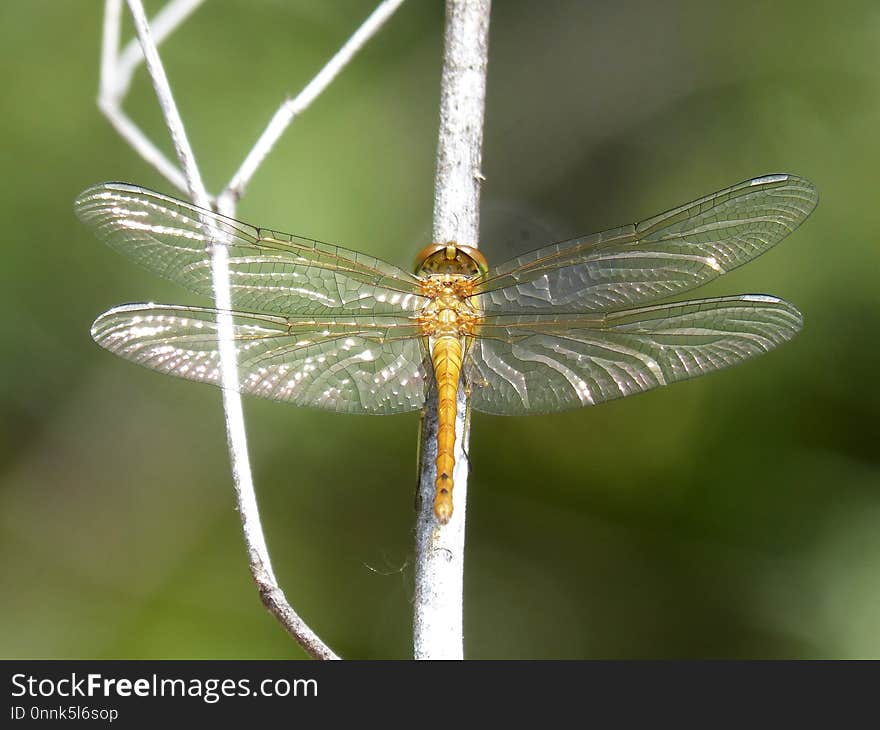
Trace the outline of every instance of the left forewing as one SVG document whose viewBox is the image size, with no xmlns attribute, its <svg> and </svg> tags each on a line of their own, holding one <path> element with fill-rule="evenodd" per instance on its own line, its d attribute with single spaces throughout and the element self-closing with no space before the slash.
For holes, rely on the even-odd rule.
<svg viewBox="0 0 880 730">
<path fill-rule="evenodd" d="M 390 414 L 416 410 L 424 406 L 426 370 L 418 327 L 405 318 L 389 316 L 355 316 L 332 318 L 299 318 L 232 312 L 233 342 L 237 355 L 240 392 L 270 399 L 346 413 Z M 99 345 L 122 357 L 153 370 L 201 382 L 221 385 L 218 343 L 217 310 L 207 308 L 145 304 L 119 306 L 101 315 L 92 326 L 92 336 Z"/>
<path fill-rule="evenodd" d="M 361 253 L 286 233 L 259 228 L 141 187 L 122 183 L 105 183 L 84 191 L 75 202 L 75 213 L 101 240 L 146 268 L 203 295 L 213 295 L 212 251 L 216 248 L 225 249 L 232 308 L 289 315 L 380 314 L 417 310 L 425 304 L 417 278 L 393 265 Z"/>
<path fill-rule="evenodd" d="M 743 295 L 632 309 L 593 317 L 576 315 L 554 317 L 546 315 L 486 316 L 470 348 L 467 373 L 472 386 L 472 408 L 484 412 L 505 415 L 554 412 L 600 403 L 725 368 L 770 350 L 793 337 L 801 329 L 802 317 L 796 307 L 778 298 L 762 295 Z"/>
</svg>

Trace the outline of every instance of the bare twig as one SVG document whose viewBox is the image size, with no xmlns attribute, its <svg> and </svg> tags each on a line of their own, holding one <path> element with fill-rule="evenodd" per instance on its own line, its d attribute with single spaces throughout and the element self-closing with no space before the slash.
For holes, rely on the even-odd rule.
<svg viewBox="0 0 880 730">
<path fill-rule="evenodd" d="M 170 0 L 149 22 L 152 38 L 157 47 L 181 25 L 185 22 L 196 9 L 202 4 L 205 0 Z M 113 76 L 113 87 L 106 90 L 119 100 L 128 92 L 133 75 L 144 59 L 143 52 L 139 43 L 136 39 L 132 39 L 119 54 Z"/>
<path fill-rule="evenodd" d="M 433 235 L 435 242 L 453 242 L 476 246 L 478 241 L 482 143 L 488 45 L 488 31 L 491 0 L 447 0 L 444 61 L 441 85 L 440 125 L 436 174 Z M 458 395 L 454 484 L 454 512 L 448 524 L 440 525 L 433 515 L 433 498 L 436 467 L 437 398 L 435 393 L 428 398 L 421 434 L 420 503 L 416 533 L 416 576 L 414 618 L 414 654 L 417 659 L 461 659 L 463 655 L 463 578 L 469 429 L 468 408 L 465 388 L 461 385 Z"/>
<path fill-rule="evenodd" d="M 117 106 L 107 103 L 100 97 L 97 104 L 119 135 L 147 162 L 161 175 L 179 191 L 186 192 L 188 188 L 187 180 L 179 168 L 162 153 L 149 139 L 135 123 Z"/>
<path fill-rule="evenodd" d="M 131 42 L 120 52 L 119 43 L 121 16 L 121 0 L 106 0 L 100 88 L 98 106 L 120 135 L 173 186 L 184 193 L 190 189 L 186 176 L 142 131 L 122 109 L 122 101 L 130 86 L 133 73 L 144 59 L 139 43 Z M 291 122 L 298 116 L 320 95 L 357 53 L 380 29 L 404 0 L 384 0 L 324 67 L 297 96 L 283 102 L 218 199 L 218 206 L 226 211 L 233 210 L 253 176 Z M 171 0 L 150 23 L 154 43 L 157 47 L 202 4 L 205 0 Z"/>
<path fill-rule="evenodd" d="M 188 184 L 183 172 L 158 149 L 122 109 L 121 99 L 128 87 L 128 82 L 136 64 L 132 64 L 125 82 L 119 81 L 119 42 L 122 16 L 121 11 L 121 0 L 106 0 L 104 20 L 101 65 L 101 77 L 97 105 L 122 138 L 128 142 L 135 151 L 177 189 L 183 192 L 188 191 Z M 169 23 L 166 29 L 166 36 L 174 29 Z M 137 61 L 144 57 L 140 52 Z M 182 22 L 182 18 L 178 17 L 178 22 Z"/>
<path fill-rule="evenodd" d="M 331 659 L 337 657 L 301 619 L 288 603 L 274 575 L 259 516 L 249 461 L 242 405 L 238 391 L 238 376 L 232 334 L 232 321 L 229 313 L 231 298 L 226 248 L 216 245 L 212 251 L 212 270 L 215 304 L 222 313 L 218 315 L 219 347 L 223 389 L 223 401 L 232 471 L 251 569 L 264 604 L 309 654 L 317 658 Z M 141 0 L 127 0 L 148 69 L 192 199 L 199 206 L 209 208 L 210 202 L 159 56 Z M 107 43 L 104 50 L 113 44 Z"/>
<path fill-rule="evenodd" d="M 363 46 L 384 24 L 404 0 L 384 0 L 321 70 L 303 89 L 297 96 L 282 103 L 264 131 L 248 154 L 240 167 L 219 197 L 234 203 L 242 196 L 247 185 L 260 165 L 293 120 L 312 103 L 317 96 L 325 89 Z"/>
<path fill-rule="evenodd" d="M 212 197 L 205 188 L 157 50 L 158 43 L 168 37 L 204 0 L 171 0 L 156 16 L 151 24 L 146 17 L 141 0 L 128 0 L 140 44 L 129 43 L 120 53 L 121 0 L 106 0 L 100 86 L 98 106 L 121 136 L 172 185 L 189 194 L 196 204 L 206 208 L 211 207 Z M 238 373 L 230 336 L 231 320 L 221 313 L 218 319 L 224 409 L 232 470 L 251 571 L 263 602 L 270 611 L 310 655 L 316 658 L 333 659 L 337 657 L 301 619 L 288 603 L 275 578 L 260 521 L 249 461 L 241 400 L 237 392 Z M 401 4 L 404 0 L 384 0 L 365 22 L 298 96 L 283 103 L 216 203 L 217 210 L 226 215 L 234 215 L 237 202 L 251 178 L 290 123 L 311 104 Z M 123 111 L 122 103 L 131 83 L 132 75 L 143 59 L 153 82 L 180 165 L 170 161 Z M 231 302 L 226 250 L 219 245 L 212 250 L 212 273 L 216 307 L 222 311 L 229 310 Z"/>
<path fill-rule="evenodd" d="M 111 94 L 112 82 L 115 72 L 119 50 L 122 16 L 122 0 L 106 0 L 103 25 L 99 93 L 99 99 L 108 98 Z"/>
<path fill-rule="evenodd" d="M 204 185 L 180 115 L 172 95 L 169 83 L 156 46 L 151 36 L 150 27 L 141 0 L 127 0 L 144 56 L 146 65 L 176 153 L 184 174 L 190 196 L 195 204 L 204 208 L 210 208 L 210 199 Z"/>
</svg>

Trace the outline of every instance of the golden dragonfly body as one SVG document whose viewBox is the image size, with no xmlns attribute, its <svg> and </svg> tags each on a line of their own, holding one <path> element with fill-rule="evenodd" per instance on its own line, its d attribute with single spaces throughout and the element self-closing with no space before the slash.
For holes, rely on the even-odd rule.
<svg viewBox="0 0 880 730">
<path fill-rule="evenodd" d="M 449 522 L 453 509 L 452 498 L 457 397 L 463 362 L 469 343 L 479 334 L 482 317 L 474 298 L 474 283 L 488 273 L 488 263 L 476 248 L 447 243 L 430 246 L 421 252 L 416 261 L 416 275 L 422 277 L 422 293 L 429 302 L 416 318 L 421 327 L 434 370 L 438 402 L 438 423 L 434 513 L 441 523 Z"/>
<path fill-rule="evenodd" d="M 147 268 L 204 295 L 212 295 L 212 251 L 218 246 L 226 250 L 233 309 L 230 313 L 241 393 L 346 413 L 390 414 L 423 409 L 433 380 L 438 398 L 438 453 L 434 513 L 441 523 L 451 518 L 457 389 L 464 380 L 474 410 L 503 415 L 547 413 L 596 404 L 727 367 L 774 348 L 798 333 L 803 319 L 795 306 L 770 295 L 742 295 L 663 303 L 674 295 L 696 288 L 762 254 L 796 228 L 814 209 L 818 196 L 810 181 L 782 173 L 752 179 L 634 224 L 541 248 L 490 268 L 477 249 L 443 241 L 428 247 L 419 257 L 415 275 L 367 255 L 296 236 L 258 228 L 134 185 L 109 182 L 86 190 L 75 201 L 76 214 L 103 240 Z M 91 335 L 102 347 L 148 368 L 220 386 L 218 309 L 149 303 L 118 306 L 97 317 Z"/>
</svg>

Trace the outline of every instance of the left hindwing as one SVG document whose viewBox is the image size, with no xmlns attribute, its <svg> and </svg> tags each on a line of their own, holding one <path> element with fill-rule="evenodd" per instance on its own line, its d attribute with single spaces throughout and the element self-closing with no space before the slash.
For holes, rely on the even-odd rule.
<svg viewBox="0 0 880 730">
<path fill-rule="evenodd" d="M 426 363 L 417 326 L 405 318 L 389 316 L 356 316 L 330 319 L 298 318 L 231 312 L 233 340 L 238 366 L 238 390 L 246 394 L 344 413 L 389 414 L 418 410 L 424 406 L 430 363 Z M 138 304 L 118 306 L 101 315 L 92 326 L 92 336 L 99 345 L 118 355 L 150 369 L 200 382 L 221 386 L 217 319 L 219 312 L 209 308 Z"/>
</svg>

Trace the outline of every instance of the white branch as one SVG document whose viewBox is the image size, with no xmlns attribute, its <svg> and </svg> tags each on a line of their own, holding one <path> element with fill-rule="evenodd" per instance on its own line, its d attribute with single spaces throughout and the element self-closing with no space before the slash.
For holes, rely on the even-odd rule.
<svg viewBox="0 0 880 730">
<path fill-rule="evenodd" d="M 264 131 L 250 151 L 241 165 L 219 197 L 226 204 L 234 204 L 243 194 L 246 187 L 259 167 L 287 128 L 299 114 L 303 112 L 326 88 L 370 38 L 374 36 L 404 0 L 383 0 L 373 12 L 322 69 L 296 97 L 286 100 L 275 113 Z"/>
<path fill-rule="evenodd" d="M 184 175 L 176 165 L 150 141 L 138 126 L 118 107 L 99 98 L 98 103 L 99 108 L 104 114 L 117 132 L 143 159 L 151 165 L 170 183 L 178 190 L 185 193 L 189 188 L 188 183 Z"/>
<path fill-rule="evenodd" d="M 196 9 L 202 4 L 205 0 L 171 0 L 149 22 L 152 38 L 157 47 L 181 25 L 185 22 Z M 132 39 L 119 54 L 113 77 L 113 86 L 107 89 L 108 94 L 120 99 L 126 94 L 130 86 L 133 75 L 144 59 L 143 51 L 137 39 Z"/>
<path fill-rule="evenodd" d="M 124 112 L 121 105 L 121 100 L 128 87 L 131 75 L 137 63 L 131 63 L 128 71 L 120 71 L 119 41 L 121 32 L 122 10 L 121 0 L 107 0 L 105 5 L 101 65 L 101 76 L 97 103 L 99 108 L 120 135 L 141 157 L 155 168 L 160 174 L 180 191 L 186 192 L 190 189 L 187 180 L 183 173 L 141 130 Z M 165 37 L 177 26 L 171 26 L 166 14 Z M 138 48 L 136 41 L 131 41 L 123 55 L 134 45 Z M 143 52 L 139 50 L 135 62 L 143 59 Z M 179 0 L 175 0 L 171 5 L 180 5 Z M 182 18 L 177 17 L 177 23 L 182 22 Z M 163 17 L 164 11 L 158 14 Z"/>
<path fill-rule="evenodd" d="M 198 206 L 210 208 L 212 199 L 204 185 L 156 47 L 188 18 L 204 0 L 171 0 L 149 23 L 141 0 L 128 0 L 139 43 L 131 42 L 120 52 L 121 0 L 106 0 L 98 106 L 124 140 L 176 188 L 188 193 Z M 231 346 L 231 319 L 222 313 L 218 319 L 224 409 L 232 470 L 251 570 L 264 603 L 294 638 L 315 658 L 338 658 L 311 630 L 289 605 L 275 578 L 260 521 L 249 461 L 241 400 L 237 392 L 238 376 L 234 352 Z M 404 1 L 384 0 L 311 82 L 294 98 L 284 102 L 216 202 L 217 211 L 234 216 L 236 204 L 253 175 L 291 122 L 310 105 Z M 179 161 L 180 168 L 166 156 L 123 111 L 122 102 L 130 87 L 133 74 L 142 61 L 146 62 Z M 212 275 L 216 307 L 222 311 L 230 310 L 231 301 L 226 249 L 216 246 L 212 251 Z M 464 473 L 460 511 L 464 515 Z"/>
<path fill-rule="evenodd" d="M 210 198 L 205 188 L 179 112 L 172 95 L 169 83 L 156 46 L 152 38 L 149 24 L 141 0 L 127 0 L 144 56 L 146 65 L 176 153 L 184 174 L 192 200 L 197 205 L 204 208 L 210 208 Z"/>
<path fill-rule="evenodd" d="M 435 242 L 453 242 L 476 247 L 478 241 L 482 143 L 488 49 L 488 31 L 491 0 L 447 0 L 444 61 L 441 84 L 440 122 L 435 191 L 433 236 Z M 454 512 L 448 524 L 440 525 L 433 515 L 437 420 L 436 390 L 428 398 L 421 434 L 421 454 L 418 520 L 416 534 L 416 578 L 414 606 L 414 654 L 417 659 L 461 659 L 463 655 L 463 581 L 469 429 L 468 406 L 465 388 L 462 384 L 458 394 L 453 500 Z"/>
<path fill-rule="evenodd" d="M 234 481 L 251 570 L 264 603 L 307 652 L 318 658 L 337 658 L 290 607 L 275 578 L 260 521 L 251 473 L 241 400 L 237 390 L 239 383 L 232 334 L 232 321 L 229 313 L 231 300 L 226 248 L 217 245 L 212 252 L 212 273 L 216 308 L 226 313 L 218 315 L 219 345 L 228 444 Z M 210 202 L 159 56 L 141 0 L 127 0 L 148 70 L 193 202 L 202 207 L 209 208 Z M 114 44 L 112 40 L 105 43 L 105 51 Z M 225 212 L 234 212 L 228 206 Z"/>
<path fill-rule="evenodd" d="M 103 25 L 100 76 L 99 99 L 104 99 L 109 97 L 118 56 L 122 17 L 122 0 L 106 0 Z"/>
</svg>

